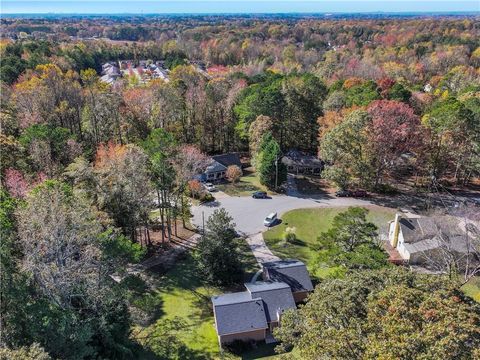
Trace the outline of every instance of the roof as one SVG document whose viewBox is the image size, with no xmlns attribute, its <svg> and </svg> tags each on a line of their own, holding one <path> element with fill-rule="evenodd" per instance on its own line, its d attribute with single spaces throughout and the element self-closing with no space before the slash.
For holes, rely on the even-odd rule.
<svg viewBox="0 0 480 360">
<path fill-rule="evenodd" d="M 268 328 L 263 301 L 259 298 L 252 299 L 249 292 L 242 292 L 240 293 L 226 294 L 212 297 L 213 307 L 215 318 L 215 322 L 218 335 L 224 335 L 245 332 Z"/>
<path fill-rule="evenodd" d="M 403 218 L 400 219 L 400 226 L 402 233 L 405 242 L 410 243 L 417 242 L 426 239 L 435 237 L 441 232 L 449 236 L 465 235 L 465 230 L 461 228 L 461 220 L 451 216 L 439 216 L 437 217 Z"/>
<path fill-rule="evenodd" d="M 304 263 L 298 260 L 289 259 L 287 260 L 283 260 L 268 262 L 262 264 L 268 280 L 275 281 L 284 282 L 290 286 L 293 292 L 302 291 L 309 291 L 313 290 L 313 285 L 312 283 L 306 267 Z"/>
<path fill-rule="evenodd" d="M 245 286 L 250 293 L 252 298 L 262 298 L 265 308 L 267 322 L 275 321 L 279 321 L 279 315 L 288 309 L 295 309 L 296 307 L 290 286 L 283 282 L 274 282 L 269 281 L 265 282 L 246 283 Z"/>
<path fill-rule="evenodd" d="M 289 150 L 282 159 L 282 163 L 288 166 L 312 167 L 323 167 L 324 164 L 322 160 L 319 159 L 315 156 L 296 150 Z"/>
<path fill-rule="evenodd" d="M 227 168 L 216 160 L 212 160 L 214 161 L 206 168 L 205 173 L 214 173 L 219 172 L 226 171 Z"/>
<path fill-rule="evenodd" d="M 235 165 L 241 168 L 242 164 L 240 160 L 240 157 L 238 153 L 225 153 L 227 154 L 216 155 L 212 157 L 213 159 L 226 167 L 233 165 Z"/>
<path fill-rule="evenodd" d="M 443 246 L 442 243 L 449 248 L 458 252 L 468 252 L 470 244 L 469 237 L 465 229 L 465 224 L 463 220 L 452 216 L 439 216 L 437 217 L 403 218 L 399 219 L 401 231 L 404 239 L 404 246 L 411 254 L 431 250 Z"/>
</svg>

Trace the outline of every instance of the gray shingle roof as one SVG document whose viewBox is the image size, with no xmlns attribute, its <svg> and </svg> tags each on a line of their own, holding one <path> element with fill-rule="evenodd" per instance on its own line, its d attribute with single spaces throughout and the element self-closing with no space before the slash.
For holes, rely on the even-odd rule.
<svg viewBox="0 0 480 360">
<path fill-rule="evenodd" d="M 297 150 L 289 150 L 282 159 L 282 163 L 288 166 L 309 167 L 313 168 L 318 167 L 323 168 L 323 162 L 315 156 L 301 152 Z"/>
<path fill-rule="evenodd" d="M 226 171 L 227 168 L 216 160 L 212 160 L 214 161 L 206 168 L 205 173 L 214 173 L 224 171 Z"/>
<path fill-rule="evenodd" d="M 304 263 L 298 260 L 289 259 L 263 263 L 264 271 L 268 280 L 274 281 L 283 282 L 289 285 L 293 292 L 302 291 L 309 291 L 313 290 L 313 285 L 312 283 L 306 267 Z"/>
<path fill-rule="evenodd" d="M 230 166 L 231 165 L 236 165 L 240 167 L 241 168 L 242 166 L 239 155 L 238 153 L 226 153 L 228 154 L 223 154 L 214 156 L 212 157 L 213 159 L 226 167 Z"/>
<path fill-rule="evenodd" d="M 288 284 L 281 282 L 257 282 L 255 283 L 246 283 L 245 286 L 251 294 L 251 298 L 262 298 L 265 307 L 267 322 L 275 321 L 279 321 L 279 314 L 288 309 L 295 309 L 296 307 L 292 292 Z"/>
<path fill-rule="evenodd" d="M 213 307 L 215 317 L 215 321 L 218 335 L 224 335 L 268 328 L 267 324 L 263 301 L 258 298 L 252 299 L 249 292 L 242 292 L 240 293 L 226 294 L 212 297 Z"/>
</svg>

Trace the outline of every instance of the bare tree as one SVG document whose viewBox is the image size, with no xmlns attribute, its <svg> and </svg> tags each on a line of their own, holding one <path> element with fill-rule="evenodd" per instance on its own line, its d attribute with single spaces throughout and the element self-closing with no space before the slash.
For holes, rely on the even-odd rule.
<svg viewBox="0 0 480 360">
<path fill-rule="evenodd" d="M 21 208 L 17 214 L 19 239 L 24 256 L 21 264 L 24 270 L 31 275 L 43 294 L 56 304 L 64 308 L 71 308 L 77 300 L 97 294 L 101 288 L 101 284 L 105 277 L 106 268 L 102 267 L 99 235 L 102 231 L 102 227 L 91 208 L 84 198 L 71 193 L 71 189 L 60 183 L 50 182 L 42 185 L 29 194 L 26 201 L 26 206 Z"/>
</svg>

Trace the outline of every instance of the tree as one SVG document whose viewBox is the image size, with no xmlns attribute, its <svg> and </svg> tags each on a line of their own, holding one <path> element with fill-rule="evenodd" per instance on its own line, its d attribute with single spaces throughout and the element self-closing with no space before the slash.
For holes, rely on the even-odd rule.
<svg viewBox="0 0 480 360">
<path fill-rule="evenodd" d="M 191 197 L 192 196 L 194 198 L 199 198 L 203 190 L 203 186 L 200 181 L 199 181 L 195 179 L 188 181 L 188 189 Z"/>
<path fill-rule="evenodd" d="M 385 171 L 394 169 L 396 161 L 404 154 L 408 152 L 416 152 L 423 140 L 423 135 L 420 120 L 411 107 L 401 102 L 389 100 L 379 100 L 370 104 L 367 111 L 372 121 L 367 125 L 368 139 L 368 145 L 371 149 L 370 158 L 372 166 L 375 172 L 374 179 L 374 186 L 378 186 Z"/>
<path fill-rule="evenodd" d="M 331 228 L 319 236 L 318 241 L 319 254 L 317 260 L 320 263 L 338 267 L 345 269 L 374 269 L 386 266 L 386 254 L 381 247 L 377 232 L 377 227 L 372 223 L 367 221 L 366 217 L 368 213 L 367 209 L 359 207 L 351 207 L 346 211 L 338 214 L 334 217 Z"/>
<path fill-rule="evenodd" d="M 256 156 L 260 146 L 261 140 L 264 134 L 268 133 L 273 131 L 273 121 L 269 116 L 259 115 L 251 124 L 249 130 L 249 143 L 250 153 L 252 157 Z"/>
<path fill-rule="evenodd" d="M 353 273 L 343 279 L 332 279 L 321 282 L 309 298 L 307 304 L 297 311 L 289 311 L 282 315 L 282 326 L 275 330 L 274 335 L 282 344 L 277 350 L 283 350 L 294 347 L 294 351 L 288 354 L 291 358 L 310 360 L 321 358 L 336 359 L 387 359 L 392 357 L 402 359 L 430 359 L 434 358 L 457 359 L 476 359 L 480 342 L 479 326 L 480 322 L 480 309 L 475 303 L 468 299 L 445 278 L 416 274 L 404 269 L 395 267 L 386 269 Z"/>
<path fill-rule="evenodd" d="M 81 358 L 89 356 L 112 357 L 119 357 L 131 355 L 130 342 L 128 338 L 130 322 L 127 306 L 122 291 L 112 283 L 110 276 L 114 271 L 118 271 L 120 263 L 103 250 L 113 246 L 105 242 L 104 225 L 96 218 L 101 218 L 84 196 L 76 193 L 69 186 L 49 179 L 32 190 L 27 197 L 25 206 L 17 210 L 18 226 L 18 240 L 22 249 L 21 267 L 33 286 L 30 296 L 33 301 L 27 308 L 20 324 L 23 328 L 27 339 L 36 339 L 53 357 Z"/>
<path fill-rule="evenodd" d="M 197 251 L 195 256 L 198 270 L 208 283 L 219 285 L 229 285 L 235 283 L 242 275 L 240 256 L 237 248 L 235 226 L 232 222 L 232 217 L 222 208 L 214 211 L 212 215 L 208 218 L 202 239 L 197 243 Z"/>
<path fill-rule="evenodd" d="M 239 180 L 242 175 L 242 171 L 240 167 L 236 165 L 229 165 L 227 169 L 225 175 L 228 180 L 234 184 Z"/>
<path fill-rule="evenodd" d="M 188 205 L 184 200 L 184 194 L 188 181 L 204 171 L 211 161 L 212 160 L 197 147 L 192 145 L 183 145 L 179 150 L 174 160 L 174 167 L 176 175 L 176 181 L 178 189 L 178 194 L 180 197 L 181 209 L 181 213 L 186 213 L 185 205 Z M 185 219 L 186 218 L 182 217 L 183 226 L 186 227 Z"/>
<path fill-rule="evenodd" d="M 141 149 L 134 145 L 121 145 L 111 143 L 99 146 L 93 167 L 93 174 L 96 187 L 92 195 L 96 197 L 97 204 L 113 218 L 117 227 L 121 228 L 125 235 L 133 240 L 137 240 L 137 227 L 142 226 L 148 228 L 148 216 L 151 203 L 151 192 L 150 179 L 147 168 L 147 157 Z M 147 232 L 147 243 L 148 241 L 148 230 Z"/>
<path fill-rule="evenodd" d="M 260 183 L 272 189 L 278 188 L 287 178 L 287 170 L 285 165 L 281 161 L 281 151 L 279 145 L 269 132 L 263 136 L 260 148 L 260 152 L 257 158 L 257 165 L 260 177 Z"/>
<path fill-rule="evenodd" d="M 149 169 L 152 182 L 157 194 L 157 200 L 159 209 L 162 228 L 162 242 L 164 242 L 166 233 L 170 241 L 172 230 L 171 226 L 173 213 L 172 208 L 172 201 L 175 184 L 176 175 L 175 168 L 172 163 L 172 158 L 174 158 L 177 145 L 172 135 L 162 129 L 155 129 L 143 143 L 143 147 L 149 158 Z"/>
<path fill-rule="evenodd" d="M 331 174 L 333 181 L 335 178 L 342 179 L 336 184 L 341 187 L 351 181 L 356 180 L 361 184 L 368 186 L 371 182 L 373 171 L 371 165 L 371 161 L 368 145 L 368 137 L 367 126 L 370 120 L 368 114 L 362 110 L 356 110 L 345 116 L 344 120 L 324 135 L 320 140 L 320 149 L 319 154 L 321 158 L 329 164 L 327 174 Z"/>
<path fill-rule="evenodd" d="M 0 359 L 3 360 L 13 359 L 20 360 L 50 360 L 52 359 L 38 343 L 35 343 L 30 346 L 26 347 L 22 347 L 18 349 L 13 350 L 6 348 L 0 348 Z"/>
</svg>

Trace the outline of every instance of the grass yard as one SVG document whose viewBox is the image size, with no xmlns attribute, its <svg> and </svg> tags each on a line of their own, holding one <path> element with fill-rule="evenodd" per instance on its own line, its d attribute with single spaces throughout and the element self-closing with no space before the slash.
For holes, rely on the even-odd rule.
<svg viewBox="0 0 480 360">
<path fill-rule="evenodd" d="M 186 325 L 176 332 L 176 338 L 184 344 L 187 351 L 181 355 L 181 359 L 220 359 L 220 355 L 217 337 L 214 327 L 214 320 L 210 296 L 227 292 L 244 290 L 241 283 L 237 289 L 224 289 L 205 285 L 196 271 L 193 259 L 189 254 L 185 259 L 181 260 L 169 271 L 158 279 L 158 288 L 145 294 L 140 301 L 142 310 L 156 315 L 153 321 L 141 330 L 139 337 L 147 333 L 166 320 L 178 319 Z M 245 273 L 244 281 L 249 281 L 251 277 L 259 268 L 246 242 L 242 241 L 239 247 L 242 257 L 242 261 Z M 274 355 L 272 346 L 263 345 L 242 355 L 241 359 L 257 359 Z M 228 355 L 227 359 L 240 359 L 240 357 Z M 151 354 L 147 359 L 156 359 L 155 355 Z M 137 324 L 136 328 L 137 332 L 141 327 Z"/>
<path fill-rule="evenodd" d="M 314 252 L 313 247 L 319 235 L 330 228 L 333 218 L 339 213 L 346 210 L 346 207 L 336 207 L 334 208 L 300 209 L 289 211 L 281 216 L 282 223 L 266 231 L 263 235 L 267 245 L 272 251 L 276 255 L 282 258 L 295 258 L 304 262 L 309 266 L 314 259 Z M 370 211 L 368 215 L 368 220 L 376 224 L 379 228 L 380 232 L 386 232 L 387 223 L 394 218 L 395 209 L 386 208 L 377 206 L 366 206 Z M 283 239 L 284 233 L 287 227 L 293 227 L 296 229 L 297 241 L 293 244 L 286 244 Z M 323 270 L 314 275 L 319 277 L 323 277 L 328 274 L 328 269 Z"/>
<path fill-rule="evenodd" d="M 475 277 L 477 278 L 472 279 L 466 284 L 462 287 L 463 292 L 467 295 L 474 299 L 475 301 L 480 302 L 480 277 Z"/>
<path fill-rule="evenodd" d="M 249 196 L 255 191 L 267 191 L 266 187 L 260 184 L 259 179 L 256 173 L 252 168 L 248 168 L 243 171 L 244 175 L 240 178 L 239 182 L 235 184 L 228 183 L 216 185 L 217 189 L 231 196 Z"/>
</svg>

